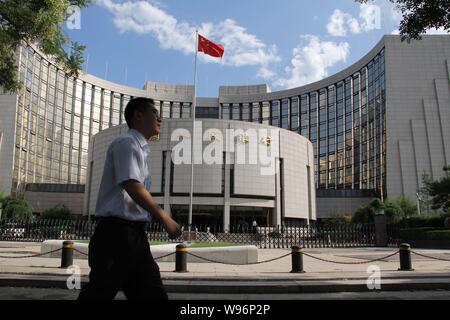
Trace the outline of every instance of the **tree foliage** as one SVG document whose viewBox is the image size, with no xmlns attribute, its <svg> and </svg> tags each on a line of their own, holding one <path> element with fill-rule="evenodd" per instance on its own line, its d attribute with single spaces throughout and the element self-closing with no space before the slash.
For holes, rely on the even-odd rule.
<svg viewBox="0 0 450 320">
<path fill-rule="evenodd" d="M 17 199 L 9 196 L 4 198 L 2 202 L 3 204 L 2 219 L 28 220 L 33 219 L 32 209 L 31 205 L 22 199 Z"/>
<path fill-rule="evenodd" d="M 433 209 L 437 210 L 442 209 L 446 213 L 450 213 L 450 165 L 443 168 L 445 175 L 441 179 L 434 181 L 428 176 L 424 174 L 423 181 L 425 193 L 431 197 L 432 210 Z"/>
<path fill-rule="evenodd" d="M 18 80 L 16 58 L 17 49 L 22 42 L 32 43 L 38 47 L 43 53 L 52 57 L 70 76 L 78 76 L 79 72 L 84 61 L 83 54 L 85 47 L 76 42 L 72 42 L 63 29 L 61 24 L 69 18 L 69 13 L 67 9 L 72 5 L 82 8 L 87 6 L 91 0 L 0 0 L 0 87 L 9 92 L 17 91 L 21 86 Z"/>
<path fill-rule="evenodd" d="M 365 206 L 360 207 L 354 214 L 352 220 L 353 223 L 370 223 L 374 222 L 374 216 L 383 212 L 386 216 L 389 223 L 396 223 L 400 222 L 407 217 L 414 216 L 417 211 L 415 205 L 407 198 L 403 196 L 396 198 L 395 199 L 387 198 L 383 204 L 380 199 L 375 199 Z"/>
<path fill-rule="evenodd" d="M 71 215 L 71 211 L 63 204 L 59 204 L 54 207 L 46 210 L 42 213 L 41 218 L 42 219 L 53 219 L 70 220 L 72 216 Z"/>
</svg>

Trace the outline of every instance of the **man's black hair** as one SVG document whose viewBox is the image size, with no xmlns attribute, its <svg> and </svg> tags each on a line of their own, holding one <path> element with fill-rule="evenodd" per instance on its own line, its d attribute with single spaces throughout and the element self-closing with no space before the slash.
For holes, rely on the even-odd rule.
<svg viewBox="0 0 450 320">
<path fill-rule="evenodd" d="M 125 117 L 126 122 L 129 128 L 132 128 L 132 120 L 134 115 L 136 111 L 144 112 L 144 111 L 153 109 L 155 108 L 155 104 L 153 99 L 147 98 L 137 97 L 139 98 L 134 98 L 129 101 L 125 109 L 124 115 Z"/>
</svg>

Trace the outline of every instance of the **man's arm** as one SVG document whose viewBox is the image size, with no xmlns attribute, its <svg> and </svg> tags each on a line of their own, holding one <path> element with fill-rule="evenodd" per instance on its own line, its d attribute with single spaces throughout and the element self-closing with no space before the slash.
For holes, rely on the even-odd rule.
<svg viewBox="0 0 450 320">
<path fill-rule="evenodd" d="M 150 213 L 161 222 L 168 233 L 170 238 L 173 239 L 178 237 L 181 235 L 180 226 L 159 206 L 151 195 L 146 189 L 144 185 L 140 182 L 133 180 L 127 180 L 121 184 L 121 185 L 129 195 L 137 204 Z"/>
</svg>

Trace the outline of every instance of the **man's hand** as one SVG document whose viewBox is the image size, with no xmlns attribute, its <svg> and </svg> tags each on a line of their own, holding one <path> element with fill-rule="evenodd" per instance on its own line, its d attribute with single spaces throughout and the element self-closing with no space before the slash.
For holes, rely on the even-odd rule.
<svg viewBox="0 0 450 320">
<path fill-rule="evenodd" d="M 168 217 L 167 216 L 166 221 L 162 222 L 164 223 L 164 227 L 168 234 L 170 239 L 175 239 L 181 236 L 181 231 L 180 227 L 172 218 Z"/>
</svg>

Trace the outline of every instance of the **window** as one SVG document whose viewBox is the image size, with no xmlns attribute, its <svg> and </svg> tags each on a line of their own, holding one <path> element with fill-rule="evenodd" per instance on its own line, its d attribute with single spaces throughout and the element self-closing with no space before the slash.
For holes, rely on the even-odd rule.
<svg viewBox="0 0 450 320">
<path fill-rule="evenodd" d="M 280 123 L 279 121 L 280 117 L 280 102 L 277 100 L 271 102 L 271 122 L 272 126 L 274 126 L 278 127 Z"/>
<path fill-rule="evenodd" d="M 321 89 L 319 93 L 319 108 L 325 108 L 327 104 L 326 98 L 327 96 L 327 90 L 325 89 Z"/>
<path fill-rule="evenodd" d="M 103 128 L 107 128 L 110 126 L 111 106 L 111 91 L 107 90 L 104 90 L 103 95 L 103 101 L 102 105 L 103 109 L 103 113 L 102 118 Z"/>
<path fill-rule="evenodd" d="M 327 136 L 327 124 L 325 123 L 321 124 L 320 123 L 319 129 L 320 135 L 319 133 L 319 138 L 326 138 Z"/>
<path fill-rule="evenodd" d="M 235 104 L 233 105 L 232 106 L 232 120 L 241 120 L 240 109 L 240 105 L 236 104 Z"/>
<path fill-rule="evenodd" d="M 164 101 L 162 105 L 162 112 L 161 114 L 162 118 L 170 118 L 170 102 Z"/>
<path fill-rule="evenodd" d="M 295 97 L 291 98 L 291 112 L 290 116 L 291 130 L 293 131 L 297 131 L 299 126 L 299 99 L 298 97 Z"/>
<path fill-rule="evenodd" d="M 289 127 L 289 99 L 284 99 L 282 100 L 281 109 L 281 127 L 285 129 L 288 129 Z"/>
<path fill-rule="evenodd" d="M 182 118 L 189 118 L 191 117 L 190 112 L 191 114 L 191 103 L 185 102 L 182 105 Z"/>
<path fill-rule="evenodd" d="M 261 111 L 260 104 L 258 103 L 252 103 L 252 122 L 261 122 Z"/>
<path fill-rule="evenodd" d="M 268 125 L 270 124 L 270 120 L 271 116 L 270 111 L 270 103 L 268 102 L 263 102 L 262 105 L 262 123 Z"/>
<path fill-rule="evenodd" d="M 250 111 L 251 113 L 250 107 L 248 103 L 246 103 L 242 105 L 242 120 L 245 121 L 249 121 L 250 119 Z"/>
<path fill-rule="evenodd" d="M 223 104 L 221 110 L 222 108 L 222 119 L 228 120 L 229 118 L 230 120 L 230 105 L 226 104 Z"/>
<path fill-rule="evenodd" d="M 300 108 L 301 114 L 303 114 L 307 113 L 309 108 L 308 107 L 308 95 L 302 95 L 301 98 L 300 104 Z"/>
<path fill-rule="evenodd" d="M 172 118 L 177 119 L 181 117 L 181 107 L 179 102 L 173 102 L 172 107 Z"/>
</svg>

